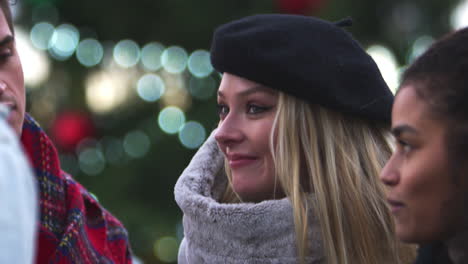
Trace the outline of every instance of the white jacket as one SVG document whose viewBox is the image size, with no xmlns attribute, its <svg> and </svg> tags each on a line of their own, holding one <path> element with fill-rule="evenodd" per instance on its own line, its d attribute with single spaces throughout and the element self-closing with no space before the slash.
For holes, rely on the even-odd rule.
<svg viewBox="0 0 468 264">
<path fill-rule="evenodd" d="M 5 120 L 6 114 L 6 109 L 0 104 L 0 263 L 33 263 L 35 256 L 35 249 L 38 214 L 36 184 L 32 174 L 32 171 L 20 145 L 19 138 L 9 126 Z"/>
</svg>

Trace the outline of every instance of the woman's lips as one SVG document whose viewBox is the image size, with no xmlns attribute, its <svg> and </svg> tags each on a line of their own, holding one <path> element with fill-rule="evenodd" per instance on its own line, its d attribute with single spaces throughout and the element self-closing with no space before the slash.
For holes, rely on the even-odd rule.
<svg viewBox="0 0 468 264">
<path fill-rule="evenodd" d="M 243 167 L 251 164 L 255 162 L 257 159 L 256 157 L 244 155 L 230 155 L 228 156 L 229 166 L 233 169 L 235 169 Z"/>
<path fill-rule="evenodd" d="M 395 200 L 389 199 L 387 200 L 390 206 L 391 212 L 395 214 L 396 213 L 402 209 L 404 206 L 405 208 L 405 204 L 401 202 Z"/>
</svg>

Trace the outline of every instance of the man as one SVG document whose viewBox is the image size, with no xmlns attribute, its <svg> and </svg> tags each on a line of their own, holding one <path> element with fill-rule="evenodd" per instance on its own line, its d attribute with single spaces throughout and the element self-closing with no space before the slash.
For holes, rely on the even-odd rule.
<svg viewBox="0 0 468 264">
<path fill-rule="evenodd" d="M 127 233 L 122 224 L 107 211 L 78 183 L 69 175 L 61 170 L 57 152 L 51 141 L 44 132 L 37 124 L 25 111 L 25 91 L 23 74 L 21 65 L 15 44 L 11 13 L 8 0 L 0 0 L 0 102 L 8 107 L 10 111 L 7 120 L 10 125 L 20 138 L 32 166 L 38 184 L 39 210 L 40 219 L 38 228 L 36 258 L 36 263 L 131 263 L 131 259 Z"/>
</svg>

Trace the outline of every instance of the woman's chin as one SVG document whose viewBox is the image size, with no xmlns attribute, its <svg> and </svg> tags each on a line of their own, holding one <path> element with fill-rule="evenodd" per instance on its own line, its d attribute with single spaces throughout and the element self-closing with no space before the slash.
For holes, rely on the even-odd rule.
<svg viewBox="0 0 468 264">
<path fill-rule="evenodd" d="M 265 177 L 260 177 L 259 174 L 255 174 L 251 173 L 247 174 L 242 173 L 232 173 L 232 183 L 233 191 L 241 198 L 243 202 L 260 202 L 266 200 L 272 199 L 274 196 L 274 184 L 265 179 Z"/>
</svg>

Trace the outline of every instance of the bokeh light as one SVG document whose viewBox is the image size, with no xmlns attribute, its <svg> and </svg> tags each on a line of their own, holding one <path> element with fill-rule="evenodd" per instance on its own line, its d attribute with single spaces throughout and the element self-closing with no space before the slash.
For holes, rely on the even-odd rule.
<svg viewBox="0 0 468 264">
<path fill-rule="evenodd" d="M 144 264 L 144 262 L 139 258 L 135 256 L 132 256 L 132 263 L 135 264 Z"/>
<path fill-rule="evenodd" d="M 90 74 L 85 83 L 86 88 L 85 92 L 86 97 L 86 101 L 91 110 L 96 113 L 106 113 L 113 110 L 124 102 L 128 95 L 128 91 L 126 88 L 129 84 L 128 76 L 119 71 L 114 71 L 101 71 Z"/>
<path fill-rule="evenodd" d="M 192 96 L 198 99 L 204 100 L 208 99 L 213 96 L 216 90 L 216 81 L 210 76 L 204 78 L 200 78 L 192 76 L 191 75 L 189 82 L 189 91 Z"/>
<path fill-rule="evenodd" d="M 182 110 L 178 108 L 173 106 L 171 106 L 164 108 L 159 114 L 158 119 L 158 123 L 161 129 L 166 133 L 170 134 L 174 134 L 178 132 L 185 122 L 185 115 Z"/>
<path fill-rule="evenodd" d="M 213 68 L 210 61 L 210 55 L 208 51 L 204 50 L 195 50 L 190 56 L 188 60 L 188 67 L 190 72 L 195 76 L 201 78 L 205 77 L 209 75 L 213 72 Z"/>
<path fill-rule="evenodd" d="M 191 104 L 192 98 L 189 93 L 186 87 L 186 78 L 181 74 L 173 74 L 166 72 L 168 71 L 163 70 L 160 74 L 165 84 L 166 89 L 164 94 L 160 101 L 163 106 L 175 106 L 183 110 L 185 110 L 189 108 Z"/>
<path fill-rule="evenodd" d="M 142 157 L 147 154 L 150 148 L 150 143 L 151 143 L 149 138 L 144 132 L 140 131 L 133 131 L 128 133 L 125 137 L 123 141 L 123 147 L 125 151 L 130 157 L 134 158 L 138 158 Z"/>
<path fill-rule="evenodd" d="M 79 166 L 82 171 L 88 175 L 94 176 L 100 173 L 104 170 L 105 166 L 105 161 L 104 156 L 100 149 L 96 148 L 87 148 L 85 149 L 79 153 Z"/>
<path fill-rule="evenodd" d="M 430 36 L 422 36 L 417 39 L 414 42 L 411 48 L 410 55 L 409 53 L 408 63 L 412 63 L 416 58 L 426 51 L 429 47 L 434 41 L 434 39 Z"/>
<path fill-rule="evenodd" d="M 99 141 L 98 143 L 97 139 L 90 137 L 92 138 L 85 138 L 78 143 L 75 150 L 78 157 L 82 151 L 83 151 L 89 148 L 99 148 L 101 147 Z"/>
<path fill-rule="evenodd" d="M 63 170 L 72 175 L 79 173 L 79 170 L 78 161 L 75 156 L 74 154 L 69 154 L 63 153 L 59 156 L 60 160 L 60 163 Z"/>
<path fill-rule="evenodd" d="M 188 56 L 186 51 L 182 48 L 177 46 L 173 46 L 168 48 L 162 53 L 161 60 L 162 64 L 165 70 L 170 73 L 180 73 L 184 71 L 187 65 Z"/>
<path fill-rule="evenodd" d="M 39 50 L 35 49 L 24 31 L 20 28 L 16 28 L 16 41 L 18 53 L 20 57 L 24 74 L 24 79 L 25 83 L 28 88 L 37 88 L 42 84 L 49 78 L 50 74 L 50 62 L 47 56 L 44 51 Z"/>
<path fill-rule="evenodd" d="M 123 142 L 117 138 L 113 137 L 106 137 L 102 139 L 102 143 L 104 150 L 104 154 L 107 161 L 111 164 L 116 165 L 121 163 L 125 155 L 123 154 L 125 154 L 123 146 Z"/>
<path fill-rule="evenodd" d="M 54 26 L 51 24 L 46 22 L 42 22 L 34 25 L 30 32 L 30 38 L 33 45 L 38 49 L 43 50 L 47 50 L 49 47 L 52 36 L 54 33 Z"/>
<path fill-rule="evenodd" d="M 93 138 L 95 136 L 96 130 L 94 121 L 91 116 L 87 113 L 83 111 L 79 110 L 63 110 L 56 115 L 54 119 L 51 123 L 49 127 L 50 134 L 53 138 L 56 144 L 61 150 L 69 152 L 70 151 L 74 151 L 79 144 L 82 144 L 82 141 L 89 138 Z"/>
<path fill-rule="evenodd" d="M 73 25 L 67 24 L 62 24 L 55 29 L 50 41 L 50 45 L 49 52 L 55 59 L 60 60 L 65 60 L 69 58 L 74 52 L 77 47 L 79 40 L 79 33 L 77 29 Z"/>
<path fill-rule="evenodd" d="M 162 65 L 161 61 L 161 57 L 164 50 L 164 46 L 161 44 L 156 42 L 152 42 L 152 43 L 147 44 L 142 48 L 141 55 L 141 61 L 145 69 L 149 70 L 150 71 L 156 71 L 160 69 Z"/>
<path fill-rule="evenodd" d="M 139 47 L 137 43 L 131 40 L 123 40 L 119 42 L 118 42 L 114 49 L 113 53 L 114 59 L 119 65 L 125 68 L 128 68 L 136 65 L 138 62 L 140 58 L 140 51 Z"/>
<path fill-rule="evenodd" d="M 453 11 L 450 18 L 451 25 L 453 29 L 460 29 L 464 27 L 468 26 L 468 0 L 464 0 L 459 2 L 459 4 Z"/>
<path fill-rule="evenodd" d="M 91 67 L 96 65 L 100 63 L 103 57 L 104 51 L 102 45 L 97 40 L 93 39 L 85 39 L 80 42 L 77 48 L 76 55 L 77 58 L 79 62 L 83 65 L 87 67 Z"/>
<path fill-rule="evenodd" d="M 179 135 L 179 140 L 181 141 L 182 145 L 186 147 L 186 148 L 193 149 L 198 148 L 204 141 L 206 137 L 206 133 L 205 128 L 199 123 L 194 121 L 190 121 L 186 123 L 185 123 L 180 130 Z"/>
<path fill-rule="evenodd" d="M 154 74 L 146 74 L 140 78 L 137 84 L 137 92 L 140 97 L 141 98 L 145 101 L 150 102 L 154 102 L 158 100 L 164 93 L 165 89 L 165 85 L 163 81 L 158 75 Z"/>
<path fill-rule="evenodd" d="M 178 248 L 179 244 L 176 239 L 177 238 L 171 237 L 163 237 L 156 241 L 154 245 L 154 253 L 157 258 L 163 262 L 169 263 L 174 262 L 177 260 Z"/>
<path fill-rule="evenodd" d="M 387 84 L 394 94 L 398 86 L 399 78 L 399 73 L 397 63 L 395 57 L 391 51 L 387 48 L 383 46 L 379 45 L 373 45 L 368 48 L 367 51 L 377 64 L 382 76 Z"/>
</svg>

